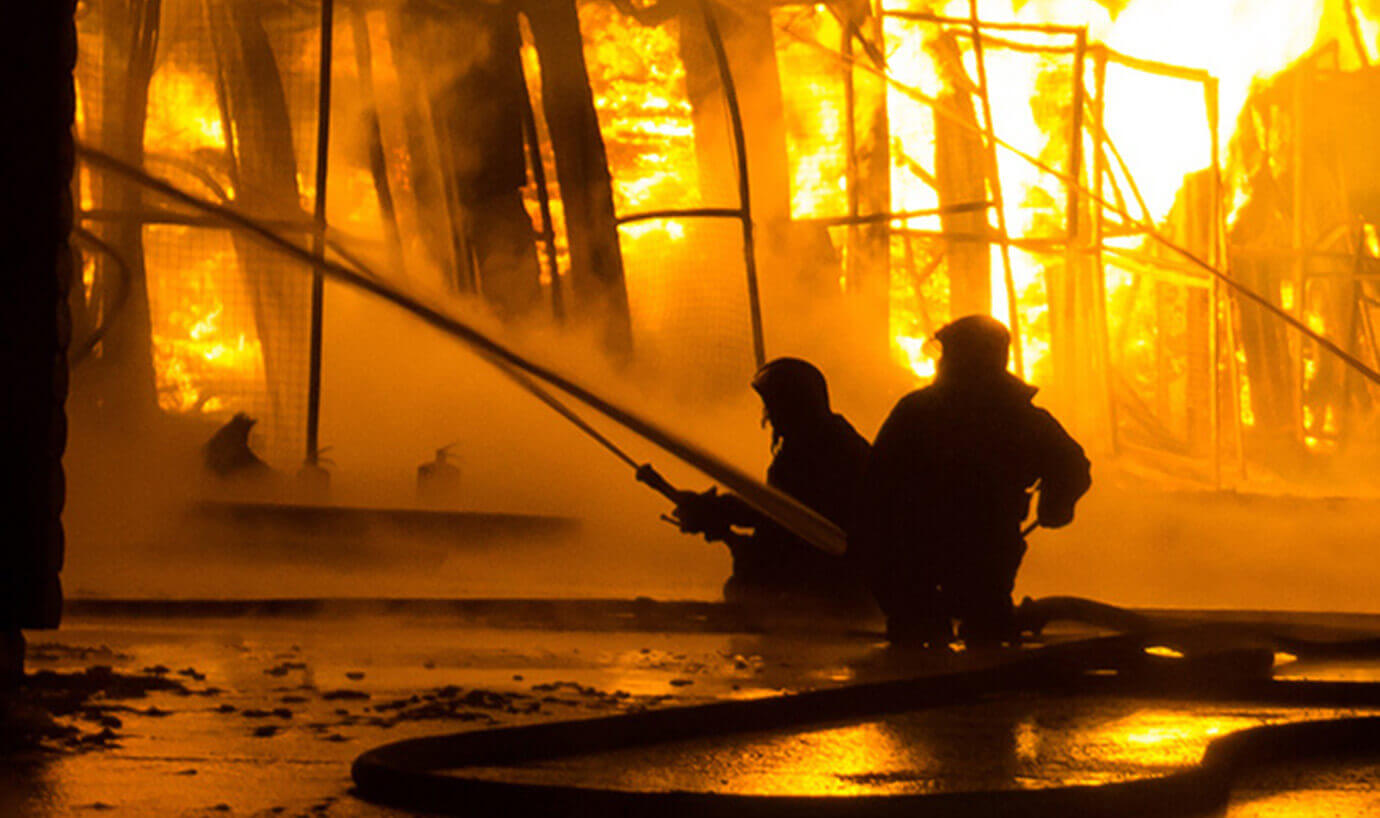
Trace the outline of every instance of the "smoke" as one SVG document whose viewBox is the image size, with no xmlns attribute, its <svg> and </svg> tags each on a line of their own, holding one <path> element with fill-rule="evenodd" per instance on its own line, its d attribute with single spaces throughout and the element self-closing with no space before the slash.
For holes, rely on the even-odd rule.
<svg viewBox="0 0 1380 818">
<path fill-rule="evenodd" d="M 539 532 L 420 531 L 373 517 L 346 516 L 318 528 L 231 519 L 200 507 L 206 500 L 301 501 L 293 487 L 297 461 L 278 461 L 279 487 L 259 492 L 212 481 L 202 473 L 199 448 L 216 426 L 206 419 L 169 417 L 141 426 L 113 426 L 98 415 L 74 414 L 67 466 L 69 478 L 67 588 L 77 595 L 186 597 L 421 596 L 582 596 L 715 599 L 730 567 L 725 549 L 680 534 L 658 519 L 670 504 L 634 481 L 628 467 L 451 338 L 356 290 L 328 284 L 326 299 L 321 438 L 332 473 L 330 503 L 352 509 L 418 509 L 417 468 L 451 442 L 461 477 L 453 511 L 568 517 L 580 526 Z M 1095 485 L 1070 529 L 1035 532 L 1017 593 L 1073 593 L 1134 605 L 1375 610 L 1374 506 L 1364 500 L 1309 500 L 1170 490 L 1166 479 L 1135 477 L 1104 451 L 1094 451 Z M 747 382 L 753 370 L 739 228 L 734 221 L 686 222 L 679 241 L 667 230 L 623 232 L 636 350 L 631 363 L 613 363 L 588 325 L 557 329 L 541 318 L 502 324 L 479 305 L 434 297 L 553 368 L 657 420 L 748 472 L 762 475 L 769 457 L 769 437 Z M 835 407 L 870 439 L 897 398 L 917 383 L 888 356 L 889 333 L 879 331 L 873 303 L 835 293 L 839 261 L 828 242 L 771 235 L 781 225 L 763 224 L 759 252 L 767 356 L 793 355 L 815 361 L 829 378 Z M 360 191 L 368 191 L 366 110 L 345 94 L 333 120 L 332 221 L 352 228 L 380 223 Z M 639 461 L 652 462 L 676 484 L 699 490 L 710 482 L 638 438 L 590 413 L 587 419 Z M 439 288 L 439 268 L 409 244 L 407 274 L 417 288 Z M 790 211 L 767 174 L 754 188 L 759 214 Z M 363 233 L 362 253 L 395 278 L 401 273 L 384 262 L 382 230 Z M 434 64 L 433 86 L 461 75 L 465 50 Z M 766 104 L 748 92 L 745 105 L 755 111 Z"/>
<path fill-rule="evenodd" d="M 420 535 L 398 526 L 372 524 L 354 532 L 335 525 L 319 531 L 200 518 L 192 507 L 204 498 L 225 497 L 223 486 L 200 477 L 199 453 L 206 426 L 174 423 L 142 435 L 75 422 L 67 465 L 69 481 L 67 586 L 76 595 L 183 597 L 512 596 L 714 598 L 730 567 L 724 548 L 684 536 L 657 519 L 669 503 L 634 481 L 627 467 L 456 342 L 361 293 L 329 287 L 321 442 L 331 447 L 332 503 L 363 508 L 416 507 L 416 467 L 453 440 L 462 477 L 458 509 L 577 518 L 579 529 L 548 534 L 486 537 Z M 1373 500 L 1266 497 L 1166 489 L 1162 482 L 1130 479 L 1108 458 L 1094 455 L 1095 484 L 1070 528 L 1033 533 L 1017 595 L 1077 594 L 1125 604 L 1159 607 L 1223 607 L 1374 611 L 1372 589 L 1380 570 L 1368 548 L 1377 535 Z M 593 340 L 547 330 L 525 332 L 524 345 L 558 367 L 659 419 L 750 472 L 761 473 L 768 458 L 768 434 L 758 425 L 759 407 L 745 384 L 737 395 L 710 401 L 689 401 L 680 388 L 638 365 L 619 370 L 599 352 Z M 814 355 L 830 377 L 835 404 L 870 438 L 899 390 L 887 390 L 877 373 L 856 370 Z M 700 489 L 709 482 L 623 431 L 592 416 L 587 418 L 638 460 L 654 462 L 674 483 Z M 813 355 L 821 345 L 807 343 L 825 320 L 803 315 L 798 339 L 777 332 L 772 353 Z M 833 332 L 836 348 L 848 347 L 849 335 Z"/>
<path fill-rule="evenodd" d="M 416 467 L 441 446 L 458 440 L 462 509 L 576 517 L 583 523 L 578 535 L 473 539 L 422 537 L 398 527 L 370 526 L 358 531 L 287 532 L 271 526 L 217 527 L 195 513 L 196 502 L 226 492 L 201 474 L 198 452 L 211 427 L 182 420 L 147 429 L 111 428 L 76 417 L 68 466 L 71 477 L 69 587 L 79 594 L 179 596 L 652 596 L 711 599 L 729 568 L 724 550 L 682 536 L 656 520 L 667 504 L 631 480 L 630 470 L 455 341 L 360 292 L 332 285 L 327 292 L 322 441 L 331 448 L 334 502 L 364 508 L 414 507 Z M 1313 501 L 1165 492 L 1163 486 L 1131 481 L 1100 457 L 1096 485 L 1070 530 L 1036 533 L 1020 593 L 1079 593 L 1131 605 L 1368 608 L 1374 561 L 1362 552 L 1367 542 L 1364 501 Z M 469 303 L 465 314 L 492 333 L 507 333 L 533 356 L 666 423 L 749 471 L 761 473 L 767 458 L 767 434 L 758 426 L 756 401 L 745 387 L 723 398 L 690 400 L 673 375 L 644 362 L 616 366 L 603 354 L 593 336 L 541 327 L 506 328 Z M 848 314 L 822 304 L 769 325 L 772 354 L 797 354 L 819 361 L 831 379 L 836 405 L 869 437 L 896 396 L 900 380 L 847 361 L 877 360 Z M 641 460 L 659 460 L 652 447 L 593 417 L 589 419 Z M 673 480 L 691 488 L 706 485 L 689 470 L 663 460 L 657 463 Z"/>
</svg>

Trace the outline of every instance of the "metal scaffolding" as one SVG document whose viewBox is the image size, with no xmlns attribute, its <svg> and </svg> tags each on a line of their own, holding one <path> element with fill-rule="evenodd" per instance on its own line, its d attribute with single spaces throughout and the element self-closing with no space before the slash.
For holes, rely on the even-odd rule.
<svg viewBox="0 0 1380 818">
<path fill-rule="evenodd" d="M 1249 475 L 1252 405 L 1265 391 L 1250 375 L 1263 353 L 1250 347 L 1257 320 L 1298 331 L 1280 350 L 1289 356 L 1292 433 L 1299 441 L 1327 440 L 1326 422 L 1308 417 L 1321 402 L 1307 389 L 1323 356 L 1362 378 L 1345 394 L 1368 394 L 1380 363 L 1372 310 L 1378 306 L 1373 237 L 1361 224 L 1341 224 L 1324 243 L 1293 219 L 1287 248 L 1230 241 L 1217 80 L 1205 71 L 1136 58 L 1090 41 L 1086 27 L 984 21 L 971 1 L 966 18 L 830 2 L 821 8 L 838 21 L 838 43 L 822 43 L 778 23 L 774 48 L 801 43 L 832 69 L 843 101 L 843 214 L 787 216 L 790 226 L 837 232 L 845 294 L 881 300 L 883 312 L 868 319 L 885 329 L 895 281 L 911 288 L 911 307 L 927 333 L 954 308 L 953 254 L 999 259 L 1018 375 L 1027 376 L 1028 350 L 1048 344 L 1051 392 L 1097 448 L 1169 474 L 1214 486 Z M 767 358 L 756 231 L 778 227 L 755 207 L 749 178 L 752 135 L 739 99 L 743 93 L 720 21 L 748 4 L 702 0 L 695 14 L 653 6 L 616 6 L 628 18 L 651 27 L 677 15 L 703 28 L 724 113 L 736 200 L 730 207 L 707 202 L 613 212 L 604 148 L 559 130 L 590 127 L 594 103 L 586 86 L 577 117 L 553 121 L 548 96 L 562 92 L 543 86 L 539 106 L 518 62 L 520 156 L 536 206 L 521 239 L 529 244 L 556 321 L 579 315 L 594 277 L 622 276 L 622 257 L 571 240 L 572 208 L 603 219 L 617 251 L 620 225 L 730 219 L 739 223 L 752 362 L 759 367 Z M 1201 87 L 1209 155 L 1202 157 L 1204 174 L 1185 180 L 1182 209 L 1158 226 L 1132 170 L 1105 127 L 1108 69 Z M 331 224 L 326 211 L 333 67 L 336 0 L 323 0 L 307 10 L 315 16 L 317 77 L 307 93 L 315 110 L 291 112 L 314 125 L 312 212 L 279 205 L 251 213 L 260 224 L 309 240 L 318 266 L 330 258 L 358 271 L 370 269 L 356 242 Z M 1028 151 L 1002 140 L 993 107 L 988 61 L 1001 52 L 1033 55 L 1067 73 L 1069 109 L 1049 139 L 1066 154 L 1060 171 Z M 929 207 L 892 210 L 891 166 L 903 166 L 938 189 L 940 170 L 896 147 L 888 120 L 901 102 L 922 106 L 979 152 L 968 195 Z M 109 194 L 88 179 L 97 194 L 82 202 L 78 223 L 111 279 L 143 284 L 143 259 L 129 254 L 131 238 L 150 226 L 220 227 L 202 215 Z M 356 83 L 370 101 L 369 172 L 383 225 L 387 256 L 401 275 L 406 265 L 400 199 L 434 183 L 409 166 L 408 192 L 390 190 L 390 161 L 386 155 L 366 2 L 346 5 Z M 232 171 L 227 179 L 213 163 L 153 147 L 123 157 L 208 189 L 219 202 L 247 203 L 241 189 L 255 180 L 234 170 L 243 135 L 231 120 L 253 95 L 225 73 L 243 64 L 216 58 L 216 100 Z M 946 37 L 958 58 L 951 98 L 967 100 L 967 114 L 901 81 L 888 64 L 890 20 L 921 28 L 916 37 Z M 1030 163 L 1063 187 L 1060 229 L 1017 236 L 1010 228 L 1001 170 L 1016 161 Z M 315 464 L 320 452 L 323 290 L 319 269 L 311 280 L 305 362 L 305 460 Z M 1305 207 L 1305 89 L 1325 50 L 1294 74 L 1284 94 L 1294 122 L 1292 209 Z M 1341 342 L 1310 327 L 1310 293 L 1349 286 L 1354 295 L 1347 339 Z M 483 279 L 470 223 L 458 217 L 442 250 L 455 282 Z M 508 9 L 535 23 L 532 36 L 547 43 L 574 20 L 574 6 L 532 1 Z M 1289 263 L 1289 304 L 1226 268 L 1259 259 Z M 1019 293 L 1012 257 L 1020 253 L 1037 260 L 1044 297 Z M 152 37 L 130 63 L 146 74 L 116 79 L 147 90 L 158 38 Z M 593 161 L 552 163 L 565 178 L 548 185 L 547 154 L 586 150 Z M 1141 373 L 1127 359 L 1129 337 L 1150 337 Z M 859 103 L 862 78 L 882 84 L 881 107 Z M 91 81 L 81 88 L 90 112 L 120 99 L 100 97 Z M 85 138 L 106 148 L 105 136 L 89 112 Z M 440 191 L 441 209 L 454 215 L 460 207 L 455 190 Z M 949 278 L 950 298 L 927 296 L 939 275 Z M 599 266 L 583 284 L 568 275 L 579 264 Z M 440 150 L 435 133 L 416 140 L 428 157 Z M 278 36 L 239 22 L 267 42 Z"/>
</svg>

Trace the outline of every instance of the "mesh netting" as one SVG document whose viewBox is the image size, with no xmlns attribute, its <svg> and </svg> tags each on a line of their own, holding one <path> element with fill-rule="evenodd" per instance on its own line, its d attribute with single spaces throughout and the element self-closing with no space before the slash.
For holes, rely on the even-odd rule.
<svg viewBox="0 0 1380 818">
<path fill-rule="evenodd" d="M 656 211 L 738 207 L 738 195 L 728 114 L 717 69 L 708 55 L 702 21 L 689 14 L 654 23 L 637 21 L 608 3 L 596 2 L 580 6 L 580 21 L 592 90 L 611 169 L 615 209 L 620 218 Z M 657 218 L 625 224 L 619 228 L 632 325 L 638 356 L 691 395 L 741 390 L 754 369 L 741 225 L 736 219 L 686 216 Z"/>
<path fill-rule="evenodd" d="M 160 3 L 92 3 L 79 22 L 83 53 L 78 72 L 83 113 L 78 129 L 83 142 L 144 166 L 185 188 L 299 235 L 310 225 L 317 107 L 316 70 L 319 10 L 307 4 L 248 3 L 237 0 L 166 0 Z M 126 184 L 82 173 L 86 216 L 144 280 L 131 297 L 147 306 L 147 325 L 136 308 L 112 324 L 112 338 L 101 350 L 109 365 L 125 368 L 152 365 L 157 405 L 165 411 L 223 419 L 240 410 L 258 417 L 259 446 L 270 459 L 282 461 L 302 455 L 309 329 L 309 278 L 301 265 L 163 205 Z"/>
</svg>

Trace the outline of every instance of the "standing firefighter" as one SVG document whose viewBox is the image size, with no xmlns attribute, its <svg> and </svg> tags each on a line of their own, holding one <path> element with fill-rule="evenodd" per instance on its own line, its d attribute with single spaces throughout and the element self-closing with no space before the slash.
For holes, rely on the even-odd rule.
<svg viewBox="0 0 1380 818">
<path fill-rule="evenodd" d="M 870 444 L 842 416 L 831 411 L 825 378 L 815 366 L 796 358 L 778 358 L 761 367 L 751 384 L 763 401 L 763 421 L 771 424 L 773 457 L 767 472 L 767 483 L 801 502 L 847 531 L 852 523 L 857 490 L 866 466 Z M 743 503 L 738 497 L 712 490 L 702 493 L 682 493 L 675 516 L 685 532 L 704 534 L 707 540 L 726 542 L 733 556 L 733 574 L 724 586 L 725 599 L 737 602 L 822 604 L 837 610 L 858 610 L 870 606 L 870 597 L 851 556 L 833 556 L 814 548 Z M 734 532 L 733 526 L 752 527 L 750 536 Z"/>
<path fill-rule="evenodd" d="M 1001 323 L 985 315 L 971 315 L 948 324 L 934 335 L 943 350 L 935 382 L 902 398 L 877 435 L 864 484 L 856 543 L 878 602 L 888 618 L 888 636 L 894 644 L 944 646 L 953 640 L 951 618 L 961 621 L 959 634 L 970 647 L 1014 641 L 1017 636 L 1011 598 L 1016 573 L 1026 549 L 1021 527 L 1029 511 L 1031 492 L 1039 485 L 1038 523 L 1056 528 L 1071 522 L 1075 504 L 1090 486 L 1090 465 L 1082 449 L 1048 412 L 1030 404 L 1036 389 L 1006 372 L 1010 334 Z"/>
</svg>

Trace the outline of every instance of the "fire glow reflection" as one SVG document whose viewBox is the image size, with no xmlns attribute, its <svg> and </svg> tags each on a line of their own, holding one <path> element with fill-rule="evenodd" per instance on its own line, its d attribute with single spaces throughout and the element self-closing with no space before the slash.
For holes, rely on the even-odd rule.
<svg viewBox="0 0 1380 818">
<path fill-rule="evenodd" d="M 786 796 L 861 796 L 1032 789 L 1115 783 L 1160 776 L 1196 766 L 1212 740 L 1244 728 L 1327 715 L 1319 712 L 1234 711 L 1209 705 L 1144 706 L 1111 699 L 1001 700 L 978 705 L 896 714 L 879 721 L 798 732 L 705 740 L 504 767 L 466 769 L 463 774 L 486 779 L 543 784 L 570 784 L 637 791 L 664 790 Z"/>
</svg>

